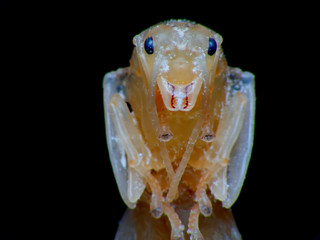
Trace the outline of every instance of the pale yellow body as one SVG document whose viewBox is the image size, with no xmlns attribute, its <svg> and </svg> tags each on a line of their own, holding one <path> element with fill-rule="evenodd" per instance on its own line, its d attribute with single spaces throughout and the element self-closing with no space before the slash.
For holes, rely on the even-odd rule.
<svg viewBox="0 0 320 240">
<path fill-rule="evenodd" d="M 129 68 L 122 70 L 122 83 L 125 88 L 123 93 L 115 94 L 111 97 L 108 109 L 118 138 L 125 151 L 128 171 L 127 191 L 127 198 L 130 203 L 136 203 L 145 192 L 145 201 L 150 201 L 151 214 L 157 219 L 164 213 L 170 219 L 172 230 L 171 239 L 183 239 L 184 227 L 173 207 L 182 202 L 181 198 L 188 198 L 194 204 L 190 209 L 190 213 L 187 232 L 195 239 L 203 239 L 198 227 L 198 217 L 200 213 L 209 217 L 213 211 L 210 197 L 224 202 L 227 198 L 228 191 L 227 176 L 227 168 L 231 152 L 241 130 L 245 117 L 247 105 L 247 97 L 242 91 L 230 91 L 231 84 L 227 77 L 232 70 L 228 67 L 221 47 L 222 39 L 220 35 L 202 26 L 185 21 L 170 21 L 150 28 L 134 38 L 134 49 Z M 153 40 L 153 53 L 148 55 L 143 44 L 150 36 Z M 217 45 L 214 55 L 208 55 L 208 44 L 209 38 L 214 39 Z M 126 102 L 130 104 L 132 112 L 128 108 Z"/>
</svg>

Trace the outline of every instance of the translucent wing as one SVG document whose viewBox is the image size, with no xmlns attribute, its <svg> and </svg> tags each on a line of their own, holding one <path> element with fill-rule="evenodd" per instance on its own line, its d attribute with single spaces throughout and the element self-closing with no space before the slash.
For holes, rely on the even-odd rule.
<svg viewBox="0 0 320 240">
<path fill-rule="evenodd" d="M 118 137 L 113 123 L 111 119 L 109 108 L 109 102 L 113 95 L 117 93 L 124 94 L 124 89 L 123 82 L 127 75 L 127 68 L 123 68 L 116 71 L 110 72 L 106 74 L 103 81 L 104 103 L 105 118 L 107 141 L 109 155 L 113 170 L 120 193 L 123 200 L 129 208 L 134 208 L 135 204 L 129 201 L 128 196 L 128 169 L 127 162 L 124 149 L 121 145 L 120 141 Z"/>
<path fill-rule="evenodd" d="M 241 70 L 236 68 L 231 70 L 233 70 L 238 73 L 235 75 L 230 74 L 229 80 L 236 83 L 231 87 L 242 92 L 246 95 L 248 102 L 244 122 L 238 138 L 234 145 L 231 153 L 227 171 L 227 180 L 228 188 L 227 197 L 225 201 L 223 201 L 223 206 L 227 208 L 231 207 L 238 197 L 242 187 L 246 174 L 251 155 L 252 148 L 253 144 L 254 128 L 255 104 L 255 98 L 254 75 L 248 72 L 241 72 Z"/>
</svg>

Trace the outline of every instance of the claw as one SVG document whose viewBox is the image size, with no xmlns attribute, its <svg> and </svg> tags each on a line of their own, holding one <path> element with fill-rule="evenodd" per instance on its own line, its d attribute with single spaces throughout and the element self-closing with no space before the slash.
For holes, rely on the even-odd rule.
<svg viewBox="0 0 320 240">
<path fill-rule="evenodd" d="M 206 192 L 206 187 L 207 187 L 205 183 L 205 176 L 203 176 L 203 181 L 198 185 L 196 193 L 196 202 L 198 202 L 199 206 L 199 210 L 202 214 L 203 216 L 207 217 L 211 215 L 212 213 L 212 204 Z"/>
<path fill-rule="evenodd" d="M 157 219 L 160 218 L 163 213 L 163 206 L 162 201 L 163 199 L 160 186 L 156 178 L 150 173 L 149 172 L 148 178 L 148 182 L 150 187 L 152 191 L 151 201 L 150 206 L 150 210 L 153 217 Z"/>
<path fill-rule="evenodd" d="M 187 233 L 190 234 L 190 240 L 204 240 L 204 238 L 200 231 L 198 230 L 191 231 L 189 230 L 188 229 Z"/>
<path fill-rule="evenodd" d="M 181 225 L 177 228 L 173 228 L 171 234 L 171 240 L 184 240 L 184 236 L 183 231 L 184 231 L 184 227 L 185 226 Z"/>
<path fill-rule="evenodd" d="M 201 130 L 202 130 L 202 132 L 200 138 L 203 141 L 208 142 L 212 142 L 215 138 L 216 137 L 215 133 L 214 133 L 212 128 L 213 124 L 208 115 L 205 119 Z"/>
<path fill-rule="evenodd" d="M 206 217 L 210 216 L 212 213 L 212 207 L 210 206 L 200 206 L 200 212 Z"/>
<path fill-rule="evenodd" d="M 152 194 L 150 208 L 152 216 L 157 219 L 161 217 L 163 213 L 163 206 L 161 200 L 158 195 L 154 194 Z"/>
<path fill-rule="evenodd" d="M 160 134 L 159 137 L 160 141 L 167 142 L 171 140 L 173 136 L 172 132 L 169 130 L 165 131 L 164 129 Z"/>
<path fill-rule="evenodd" d="M 212 132 L 213 133 L 209 133 L 203 134 L 201 135 L 200 139 L 206 142 L 212 142 L 214 140 L 215 136 L 216 135 Z"/>
<path fill-rule="evenodd" d="M 152 209 L 151 212 L 152 216 L 157 219 L 160 218 L 163 213 L 163 209 L 159 207 Z"/>
<path fill-rule="evenodd" d="M 198 202 L 199 203 L 199 207 L 200 211 L 201 212 L 203 216 L 208 217 L 212 214 L 212 205 L 210 200 L 205 192 L 204 192 Z"/>
</svg>

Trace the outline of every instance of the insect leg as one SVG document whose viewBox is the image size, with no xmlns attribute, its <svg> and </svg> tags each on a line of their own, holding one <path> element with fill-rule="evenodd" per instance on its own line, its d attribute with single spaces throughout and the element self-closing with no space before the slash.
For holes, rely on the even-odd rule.
<svg viewBox="0 0 320 240">
<path fill-rule="evenodd" d="M 147 177 L 149 186 L 150 186 L 152 193 L 150 206 L 151 214 L 156 218 L 160 218 L 163 213 L 167 216 L 171 225 L 171 240 L 182 240 L 184 239 L 183 230 L 184 232 L 184 227 L 178 215 L 170 204 L 166 202 L 162 194 L 161 188 L 156 178 L 149 172 L 148 176 Z"/>
<path fill-rule="evenodd" d="M 160 187 L 159 183 L 155 177 L 149 172 L 147 175 L 147 177 L 148 183 L 151 189 L 152 193 L 150 207 L 151 214 L 156 218 L 160 218 L 163 212 L 163 207 L 162 203 L 164 200 L 163 196 L 162 195 L 161 187 Z"/>
<path fill-rule="evenodd" d="M 212 142 L 214 140 L 215 136 L 215 135 L 212 128 L 213 124 L 210 118 L 208 117 L 210 116 L 207 116 L 202 127 L 202 135 L 201 133 L 200 139 L 206 142 Z"/>
<path fill-rule="evenodd" d="M 211 202 L 206 193 L 207 183 L 209 178 L 210 180 L 211 176 L 211 172 L 206 172 L 200 179 L 198 184 L 197 189 L 195 193 L 195 200 L 198 204 L 197 203 L 200 212 L 205 216 L 207 217 L 211 215 L 212 213 L 212 206 Z"/>
<path fill-rule="evenodd" d="M 245 111 L 247 103 L 246 96 L 241 92 L 237 92 L 232 98 L 229 106 L 226 110 L 226 112 L 221 120 L 218 127 L 217 131 L 215 145 L 214 143 L 216 150 L 211 154 L 216 156 L 214 161 L 226 166 L 228 162 L 232 148 L 239 135 L 240 131 L 242 127 L 245 115 Z"/>
<path fill-rule="evenodd" d="M 142 160 L 146 161 L 151 158 L 151 154 L 144 142 L 141 134 L 136 126 L 135 126 L 133 118 L 125 102 L 119 94 L 116 94 L 111 98 L 109 106 L 110 112 L 110 117 L 114 125 L 115 131 L 118 138 L 127 155 L 128 163 L 129 167 L 128 168 L 128 198 L 130 202 L 135 203 L 139 199 L 145 188 L 145 183 L 144 179 L 146 170 L 142 166 L 141 162 Z"/>
<path fill-rule="evenodd" d="M 171 140 L 173 136 L 168 124 L 167 119 L 165 112 L 165 107 L 161 96 L 159 91 L 159 94 L 156 95 L 157 107 L 159 121 L 160 127 L 160 132 L 159 137 L 160 141 L 167 142 Z"/>
<path fill-rule="evenodd" d="M 198 223 L 200 211 L 199 206 L 198 204 L 194 204 L 190 212 L 188 223 L 188 228 L 187 233 L 190 234 L 190 239 L 200 240 L 204 240 L 204 238 L 201 233 L 199 229 L 199 225 Z"/>
<path fill-rule="evenodd" d="M 209 212 L 208 208 L 212 207 L 208 203 L 206 192 L 207 185 L 209 184 L 212 192 L 217 199 L 224 201 L 227 196 L 227 191 L 226 170 L 232 148 L 240 132 L 243 122 L 247 102 L 246 97 L 243 93 L 237 92 L 233 97 L 224 115 L 219 124 L 215 138 L 211 147 L 207 153 L 209 159 L 213 159 L 211 164 L 207 168 L 206 174 L 203 175 L 200 180 L 196 192 L 196 200 L 199 204 L 200 211 L 205 216 L 207 216 Z"/>
<path fill-rule="evenodd" d="M 172 227 L 171 234 L 171 240 L 184 240 L 184 236 L 183 233 L 184 229 L 184 225 L 181 222 L 178 215 L 170 204 L 166 202 L 163 202 L 164 212 L 167 216 L 171 224 L 171 229 Z"/>
<path fill-rule="evenodd" d="M 161 97 L 160 92 L 158 93 L 160 94 L 156 94 L 156 98 L 158 109 L 158 115 L 160 127 L 160 135 L 159 133 L 160 147 L 161 155 L 169 178 L 170 182 L 174 175 L 174 171 L 171 162 L 165 142 L 166 142 L 170 141 L 173 136 L 172 132 L 170 131 L 165 112 L 165 107 Z"/>
</svg>

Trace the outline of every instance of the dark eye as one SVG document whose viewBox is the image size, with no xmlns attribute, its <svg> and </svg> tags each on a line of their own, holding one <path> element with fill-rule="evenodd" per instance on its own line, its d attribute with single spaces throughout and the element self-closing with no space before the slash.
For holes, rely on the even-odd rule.
<svg viewBox="0 0 320 240">
<path fill-rule="evenodd" d="M 217 47 L 217 43 L 216 42 L 213 38 L 209 38 L 209 44 L 208 51 L 208 55 L 212 56 L 216 51 Z"/>
<path fill-rule="evenodd" d="M 144 45 L 145 51 L 149 54 L 153 54 L 154 50 L 153 43 L 153 39 L 152 37 L 148 37 L 145 41 Z"/>
</svg>

